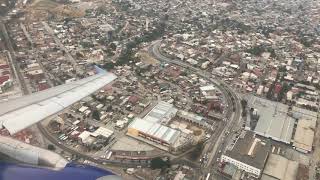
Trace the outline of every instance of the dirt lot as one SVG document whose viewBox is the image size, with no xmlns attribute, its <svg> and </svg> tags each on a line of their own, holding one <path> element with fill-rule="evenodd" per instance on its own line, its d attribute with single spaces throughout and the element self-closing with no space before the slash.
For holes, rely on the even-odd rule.
<svg viewBox="0 0 320 180">
<path fill-rule="evenodd" d="M 144 63 L 154 65 L 159 64 L 159 61 L 158 61 L 152 57 L 147 53 L 143 51 L 142 51 L 138 53 L 138 55 Z"/>
</svg>

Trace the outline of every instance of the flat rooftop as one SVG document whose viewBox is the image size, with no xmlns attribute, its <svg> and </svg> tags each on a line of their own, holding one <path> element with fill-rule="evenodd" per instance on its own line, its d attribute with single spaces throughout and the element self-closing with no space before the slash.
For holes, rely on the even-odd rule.
<svg viewBox="0 0 320 180">
<path fill-rule="evenodd" d="M 160 101 L 143 119 L 144 119 L 150 122 L 159 123 L 164 123 L 168 122 L 171 118 L 175 116 L 178 110 L 171 104 L 163 101 Z"/>
<path fill-rule="evenodd" d="M 294 106 L 292 108 L 292 116 L 297 119 L 302 119 L 317 120 L 318 112 L 316 112 L 305 109 Z"/>
<path fill-rule="evenodd" d="M 241 134 L 239 138 L 236 142 L 233 148 L 225 153 L 225 155 L 231 158 L 239 161 L 259 169 L 263 169 L 268 157 L 269 152 L 271 145 L 269 141 L 267 140 L 262 140 L 256 137 L 252 131 L 246 131 L 245 133 Z"/>
<path fill-rule="evenodd" d="M 284 157 L 281 156 L 276 154 L 270 154 L 264 170 L 263 173 L 261 180 L 267 180 L 271 179 L 282 180 L 295 180 L 296 178 L 297 173 L 299 165 L 299 163 L 298 162 L 289 160 Z"/>
<path fill-rule="evenodd" d="M 295 119 L 289 116 L 288 115 L 288 106 L 281 103 L 271 101 L 253 96 L 248 97 L 248 106 L 255 109 L 259 118 L 255 128 L 254 129 L 255 133 L 268 138 L 289 144 L 291 141 L 293 131 L 294 127 Z"/>
<path fill-rule="evenodd" d="M 305 151 L 312 151 L 313 139 L 314 139 L 316 124 L 316 120 L 312 120 L 300 119 L 298 122 L 296 130 L 293 141 L 293 146 L 297 148 L 301 149 Z"/>
<path fill-rule="evenodd" d="M 137 118 L 135 118 L 133 122 L 129 125 L 129 128 L 135 129 L 141 132 L 150 136 L 155 137 L 171 144 L 174 143 L 180 134 L 180 132 L 176 130 L 160 124 L 158 123 L 151 122 L 143 119 Z"/>
</svg>

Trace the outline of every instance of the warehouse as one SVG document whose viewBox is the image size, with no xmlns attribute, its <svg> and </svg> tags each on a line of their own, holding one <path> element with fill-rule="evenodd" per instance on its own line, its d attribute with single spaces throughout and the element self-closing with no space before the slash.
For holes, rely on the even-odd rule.
<svg viewBox="0 0 320 180">
<path fill-rule="evenodd" d="M 312 120 L 300 119 L 298 122 L 296 130 L 293 141 L 293 147 L 297 150 L 304 153 L 309 153 L 312 151 L 313 141 L 315 133 L 316 124 L 316 120 Z"/>
<path fill-rule="evenodd" d="M 299 164 L 298 162 L 289 160 L 286 158 L 276 154 L 270 154 L 270 155 L 264 169 L 263 174 L 261 180 L 296 180 Z"/>
<path fill-rule="evenodd" d="M 293 118 L 298 119 L 302 119 L 317 120 L 318 116 L 318 112 L 316 112 L 305 109 L 294 106 L 292 108 L 292 114 Z"/>
<path fill-rule="evenodd" d="M 180 134 L 180 132 L 176 130 L 160 124 L 158 123 L 148 121 L 144 119 L 136 118 L 135 119 L 129 126 L 128 129 L 128 135 L 130 135 L 134 137 L 141 137 L 157 143 L 165 146 L 169 146 L 175 143 L 178 138 Z"/>
<path fill-rule="evenodd" d="M 85 131 L 82 132 L 78 137 L 81 141 L 82 143 L 87 144 L 91 144 L 97 140 L 95 139 L 99 136 L 101 136 L 107 139 L 111 139 L 110 138 L 113 134 L 114 132 L 108 129 L 103 127 L 99 127 L 98 129 L 93 132 Z"/>
<path fill-rule="evenodd" d="M 176 114 L 177 113 L 177 109 L 171 104 L 163 101 L 160 101 L 143 119 L 150 122 L 165 123 L 166 123 L 172 119 Z"/>
<path fill-rule="evenodd" d="M 255 176 L 256 177 L 260 177 L 264 168 L 264 167 L 269 155 L 269 150 L 271 146 L 269 141 L 264 141 L 256 137 L 255 136 L 253 132 L 249 131 L 244 131 L 240 136 L 240 137 L 232 148 L 231 150 L 227 150 L 226 153 L 221 156 L 221 157 L 222 162 L 225 162 L 230 163 L 234 165 L 239 169 L 243 170 Z"/>
<path fill-rule="evenodd" d="M 288 106 L 281 103 L 274 102 L 264 99 L 252 96 L 248 100 L 249 107 L 252 108 L 249 117 L 251 122 L 257 120 L 255 127 L 253 128 L 255 133 L 262 136 L 273 139 L 273 140 L 286 143 L 286 144 L 290 144 L 295 123 L 295 119 L 289 116 L 288 115 Z"/>
<path fill-rule="evenodd" d="M 196 115 L 197 114 L 191 113 L 190 113 L 186 111 L 179 110 L 177 113 L 177 117 L 178 117 L 184 120 L 185 121 L 193 123 L 198 125 L 199 126 L 209 126 L 206 122 L 204 117 Z"/>
<path fill-rule="evenodd" d="M 169 147 L 175 146 L 175 142 L 177 142 L 182 132 L 171 128 L 162 124 L 167 124 L 172 118 L 176 116 L 177 110 L 173 105 L 166 102 L 161 101 L 143 118 L 135 118 L 128 127 L 127 135 L 128 135 L 137 139 L 145 141 L 150 144 L 155 145 L 162 145 L 168 148 L 161 148 L 169 151 Z"/>
</svg>

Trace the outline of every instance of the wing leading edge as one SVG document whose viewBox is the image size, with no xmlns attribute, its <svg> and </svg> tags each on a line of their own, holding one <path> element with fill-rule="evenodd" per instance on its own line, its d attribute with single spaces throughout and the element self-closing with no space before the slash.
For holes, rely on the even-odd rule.
<svg viewBox="0 0 320 180">
<path fill-rule="evenodd" d="M 11 135 L 16 133 L 46 118 L 59 112 L 78 101 L 82 99 L 105 86 L 110 83 L 117 78 L 114 74 L 104 71 L 96 66 L 97 74 L 84 79 L 55 87 L 29 95 L 10 100 L 9 101 L 0 103 L 0 128 L 6 128 Z"/>
</svg>

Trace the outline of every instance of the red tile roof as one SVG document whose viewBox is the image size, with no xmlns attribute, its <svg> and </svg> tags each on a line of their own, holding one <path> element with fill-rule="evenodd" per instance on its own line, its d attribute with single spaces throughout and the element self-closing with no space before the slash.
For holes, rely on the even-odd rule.
<svg viewBox="0 0 320 180">
<path fill-rule="evenodd" d="M 50 88 L 50 86 L 48 84 L 44 83 L 43 84 L 39 84 L 38 87 L 39 92 L 40 91 L 45 90 Z"/>
<path fill-rule="evenodd" d="M 7 75 L 3 76 L 0 76 L 0 85 L 1 85 L 5 82 L 9 80 L 11 78 Z"/>
<path fill-rule="evenodd" d="M 137 103 L 139 101 L 139 97 L 134 95 L 130 96 L 128 101 L 133 104 Z"/>
<path fill-rule="evenodd" d="M 0 69 L 8 69 L 9 67 L 9 65 L 5 64 L 0 64 Z"/>
<path fill-rule="evenodd" d="M 10 71 L 6 70 L 2 72 L 2 75 L 10 75 Z"/>
</svg>

